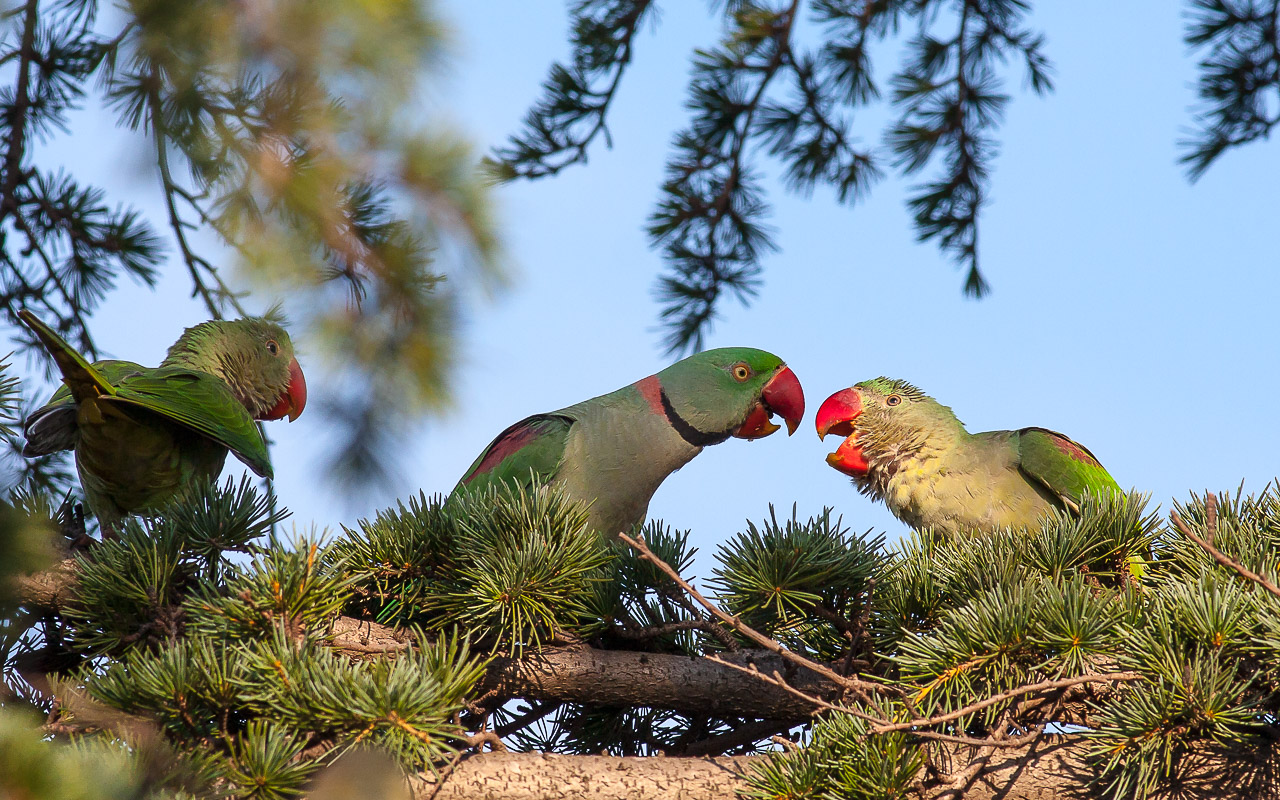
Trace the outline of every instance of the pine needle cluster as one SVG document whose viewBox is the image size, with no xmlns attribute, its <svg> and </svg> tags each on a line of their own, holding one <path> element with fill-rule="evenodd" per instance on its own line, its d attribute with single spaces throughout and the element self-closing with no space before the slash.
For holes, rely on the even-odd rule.
<svg viewBox="0 0 1280 800">
<path fill-rule="evenodd" d="M 777 756 L 752 779 L 753 797 L 899 796 L 920 779 L 906 767 L 948 758 L 948 740 L 972 744 L 1054 734 L 1077 737 L 1090 743 L 1081 782 L 1103 797 L 1123 798 L 1185 793 L 1213 796 L 1214 787 L 1240 787 L 1241 796 L 1263 796 L 1277 791 L 1268 762 L 1275 733 L 1280 590 L 1275 590 L 1280 529 L 1280 493 L 1273 485 L 1256 497 L 1215 498 L 1212 511 L 1201 496 L 1175 508 L 1173 522 L 1162 524 L 1139 496 L 1087 500 L 1079 518 L 1062 514 L 1036 535 L 1013 531 L 984 538 L 950 540 L 919 533 L 888 553 L 876 578 L 870 617 L 877 647 L 894 690 L 877 703 L 854 703 L 829 713 L 813 728 L 808 746 L 796 754 Z M 844 782 L 843 759 L 858 761 L 859 784 Z M 1225 563 L 1191 537 L 1215 541 Z"/>
<path fill-rule="evenodd" d="M 1189 0 L 1185 43 L 1201 55 L 1197 93 L 1200 103 L 1195 111 L 1197 131 L 1181 143 L 1184 153 L 1181 159 L 1193 181 L 1201 177 L 1220 156 L 1231 148 L 1266 138 L 1280 121 L 1280 110 L 1276 102 L 1276 93 L 1280 91 L 1280 0 Z"/>
<path fill-rule="evenodd" d="M 546 486 L 525 492 L 502 486 L 447 501 L 438 496 L 428 500 L 422 496 L 362 524 L 336 545 L 336 551 L 352 570 L 361 570 L 350 609 L 383 621 L 420 625 L 430 632 L 462 626 L 493 648 L 516 650 L 539 645 L 560 631 L 572 631 L 581 627 L 596 584 L 607 579 L 603 569 L 612 555 L 598 534 L 588 528 L 585 508 Z"/>
<path fill-rule="evenodd" d="M 102 758 L 135 792 L 163 792 L 184 786 L 146 777 L 143 761 L 158 758 L 166 775 L 182 776 L 195 794 L 261 798 L 299 796 L 320 769 L 354 747 L 376 746 L 410 772 L 444 762 L 466 737 L 455 718 L 485 667 L 463 637 L 418 633 L 419 647 L 394 659 L 355 661 L 328 646 L 329 625 L 349 600 L 360 574 L 351 572 L 333 548 L 305 535 L 282 541 L 270 532 L 286 513 L 273 511 L 250 483 L 201 487 L 155 518 L 129 520 L 115 540 L 101 542 L 74 556 L 75 598 L 60 609 L 27 614 L 21 606 L 9 617 L 9 686 L 21 687 L 26 676 L 36 681 L 17 697 L 49 714 L 44 730 L 67 734 L 97 752 L 86 763 Z M 22 725 L 20 714 L 4 711 L 4 725 Z M 75 776 L 79 757 L 65 756 Z"/>
</svg>

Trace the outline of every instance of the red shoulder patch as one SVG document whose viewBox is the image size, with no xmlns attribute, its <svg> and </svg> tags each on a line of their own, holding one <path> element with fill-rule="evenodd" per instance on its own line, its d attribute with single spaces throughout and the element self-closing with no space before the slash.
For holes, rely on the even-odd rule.
<svg viewBox="0 0 1280 800">
<path fill-rule="evenodd" d="M 1082 447 L 1066 437 L 1059 434 L 1051 434 L 1051 438 L 1056 447 L 1065 454 L 1074 460 L 1101 467 L 1101 464 L 1086 450 Z"/>
<path fill-rule="evenodd" d="M 662 387 L 659 379 L 656 374 L 647 377 L 633 384 L 645 400 L 655 415 L 665 416 L 661 397 Z"/>
<path fill-rule="evenodd" d="M 472 472 L 464 478 L 463 483 L 469 483 L 479 476 L 495 468 L 509 456 L 518 451 L 540 434 L 531 420 L 526 419 L 511 426 L 500 434 L 490 446 L 484 457 Z"/>
</svg>

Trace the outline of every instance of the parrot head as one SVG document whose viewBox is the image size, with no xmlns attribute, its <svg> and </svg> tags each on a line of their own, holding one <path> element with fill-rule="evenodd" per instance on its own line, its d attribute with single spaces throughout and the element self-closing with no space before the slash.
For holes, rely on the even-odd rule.
<svg viewBox="0 0 1280 800">
<path fill-rule="evenodd" d="M 169 350 L 164 363 L 185 366 L 212 374 L 223 380 L 253 418 L 259 420 L 276 420 L 287 416 L 293 422 L 305 408 L 307 394 L 305 378 L 296 358 L 290 337 L 283 327 L 271 320 L 260 318 L 245 318 L 238 320 L 213 320 L 188 328 Z"/>
<path fill-rule="evenodd" d="M 834 393 L 824 401 L 814 420 L 820 440 L 831 433 L 845 437 L 839 448 L 827 456 L 827 464 L 859 480 L 880 467 L 892 468 L 900 458 L 916 452 L 941 434 L 963 428 L 951 411 L 906 381 L 880 377 Z"/>
<path fill-rule="evenodd" d="M 702 435 L 733 436 L 746 439 L 762 438 L 778 430 L 780 426 L 770 421 L 775 413 L 785 421 L 790 436 L 797 429 L 804 413 L 804 399 L 801 385 L 793 372 L 780 358 L 768 352 L 751 348 L 719 348 L 695 354 L 661 371 L 656 376 L 676 415 Z"/>
</svg>

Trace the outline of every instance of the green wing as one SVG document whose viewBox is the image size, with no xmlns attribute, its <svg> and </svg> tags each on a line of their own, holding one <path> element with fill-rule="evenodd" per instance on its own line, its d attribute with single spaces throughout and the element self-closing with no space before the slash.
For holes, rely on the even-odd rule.
<svg viewBox="0 0 1280 800">
<path fill-rule="evenodd" d="M 53 329 L 44 323 L 28 310 L 24 309 L 17 313 L 21 320 L 32 329 L 56 363 L 70 392 L 78 400 L 91 396 L 108 395 L 115 394 L 112 384 L 78 353 Z"/>
<path fill-rule="evenodd" d="M 63 450 L 75 449 L 77 438 L 76 403 L 69 385 L 63 383 L 45 405 L 30 414 L 24 424 L 25 443 L 23 453 L 27 457 L 40 456 Z M 138 364 L 120 360 L 106 360 L 93 363 L 92 368 L 112 386 L 117 385 L 125 376 L 147 369 Z"/>
<path fill-rule="evenodd" d="M 461 479 L 455 491 L 465 486 L 477 488 L 500 482 L 528 485 L 531 474 L 535 480 L 545 481 L 554 477 L 563 459 L 568 435 L 574 422 L 571 418 L 556 414 L 539 414 L 521 420 L 500 433 L 472 464 Z"/>
<path fill-rule="evenodd" d="M 116 388 L 116 396 L 108 400 L 145 409 L 192 429 L 226 447 L 259 476 L 270 478 L 273 474 L 267 447 L 254 421 L 222 380 L 209 374 L 178 367 L 163 367 L 155 369 L 148 369 L 122 377 Z"/>
<path fill-rule="evenodd" d="M 137 363 L 121 360 L 105 360 L 92 363 L 91 367 L 111 385 L 115 386 L 126 377 L 134 373 L 142 372 L 148 369 Z M 64 382 L 55 392 L 46 405 L 51 406 L 67 404 L 75 405 L 71 390 Z"/>
<path fill-rule="evenodd" d="M 1086 490 L 1093 495 L 1122 492 L 1121 488 L 1089 450 L 1062 434 L 1043 428 L 1030 427 L 1018 430 L 1019 467 L 1025 475 L 1058 496 L 1068 508 L 1078 512 L 1081 499 Z"/>
</svg>

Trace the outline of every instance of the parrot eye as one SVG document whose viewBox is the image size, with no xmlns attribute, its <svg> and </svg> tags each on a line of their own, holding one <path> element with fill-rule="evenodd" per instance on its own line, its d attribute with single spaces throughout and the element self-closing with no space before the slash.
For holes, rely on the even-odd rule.
<svg viewBox="0 0 1280 800">
<path fill-rule="evenodd" d="M 752 373 L 750 368 L 744 363 L 737 363 L 731 368 L 732 376 L 739 382 L 744 382 L 750 377 Z"/>
<path fill-rule="evenodd" d="M 270 354 L 274 356 L 278 354 L 279 350 L 278 343 L 274 340 L 268 340 L 266 344 L 266 348 Z"/>
<path fill-rule="evenodd" d="M 895 394 L 888 397 L 885 402 L 887 406 L 897 406 L 902 402 L 902 398 L 898 395 Z"/>
</svg>

